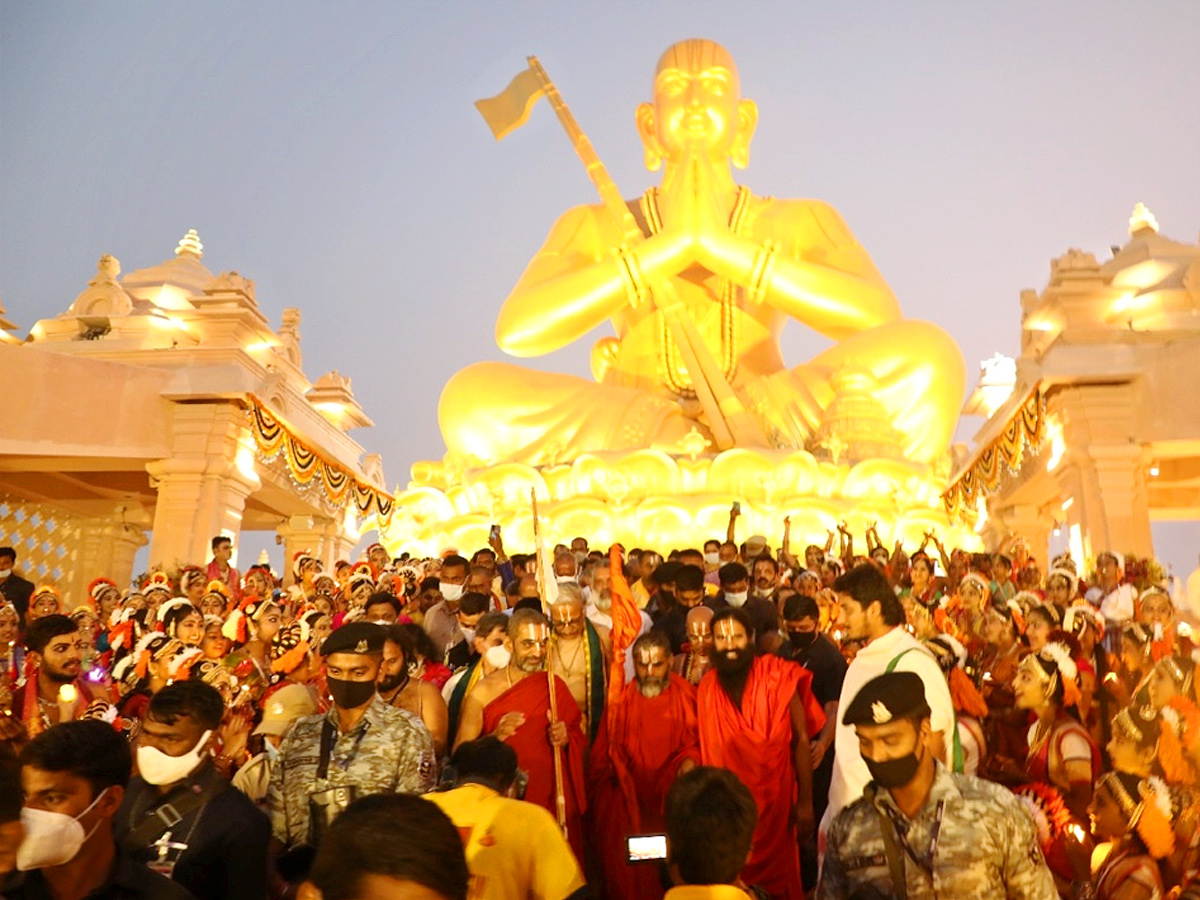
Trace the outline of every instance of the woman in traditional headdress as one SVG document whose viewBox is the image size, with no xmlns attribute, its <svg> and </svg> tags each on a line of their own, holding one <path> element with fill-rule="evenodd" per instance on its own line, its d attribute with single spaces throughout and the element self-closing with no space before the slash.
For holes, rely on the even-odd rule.
<svg viewBox="0 0 1200 900">
<path fill-rule="evenodd" d="M 1085 601 L 1080 601 L 1068 607 L 1063 619 L 1063 630 L 1075 639 L 1079 649 L 1076 655 L 1081 673 L 1085 673 L 1080 684 L 1084 699 L 1080 706 L 1080 716 L 1098 746 L 1105 748 L 1111 736 L 1111 718 L 1117 706 L 1103 686 L 1110 682 L 1109 674 L 1118 668 L 1118 660 L 1106 651 L 1103 644 L 1105 625 L 1103 617 Z"/>
<path fill-rule="evenodd" d="M 265 709 L 265 703 L 273 692 L 290 683 L 308 685 L 314 673 L 307 625 L 302 619 L 281 627 L 273 639 L 270 646 L 271 664 L 271 685 L 259 701 L 259 706 Z"/>
<path fill-rule="evenodd" d="M 947 680 L 956 715 L 957 735 L 954 745 L 954 769 L 968 775 L 976 775 L 987 756 L 987 743 L 982 723 L 988 715 L 988 706 L 980 693 L 965 671 L 968 651 L 955 637 L 942 633 L 925 642 L 925 646 L 934 654 Z"/>
<path fill-rule="evenodd" d="M 188 599 L 180 597 L 164 603 L 158 610 L 159 622 L 164 633 L 188 646 L 198 647 L 204 638 L 204 616 Z"/>
<path fill-rule="evenodd" d="M 27 624 L 39 618 L 62 613 L 62 602 L 60 594 L 53 586 L 43 585 L 34 590 L 29 600 L 26 616 Z"/>
<path fill-rule="evenodd" d="M 229 606 L 232 599 L 227 585 L 223 581 L 213 580 L 207 585 L 199 600 L 198 610 L 205 616 L 218 616 L 223 619 L 227 617 L 230 611 Z"/>
<path fill-rule="evenodd" d="M 1165 893 L 1158 861 L 1170 856 L 1175 848 L 1170 797 L 1166 785 L 1154 778 L 1145 778 L 1123 772 L 1108 772 L 1099 778 L 1088 812 L 1091 835 L 1098 841 L 1113 842 L 1110 851 L 1094 874 L 1090 873 L 1091 841 L 1084 840 L 1073 855 L 1081 884 L 1076 900 L 1159 900 Z"/>
<path fill-rule="evenodd" d="M 1101 768 L 1100 753 L 1090 734 L 1078 718 L 1077 705 L 1080 697 L 1077 668 L 1067 645 L 1050 641 L 1039 653 L 1027 655 L 1021 664 L 1013 684 L 1017 708 L 1033 712 L 1037 718 L 1028 733 L 1027 769 L 1030 780 L 1047 783 L 1059 790 L 1068 809 L 1079 819 L 1083 819 L 1091 798 L 1092 785 Z"/>
<path fill-rule="evenodd" d="M 977 572 L 968 572 L 960 581 L 957 594 L 947 602 L 947 611 L 961 640 L 973 656 L 984 650 L 987 643 L 986 630 L 986 616 L 988 608 L 989 586 L 987 580 Z"/>
<path fill-rule="evenodd" d="M 270 663 L 269 654 L 270 643 L 280 629 L 282 622 L 282 610 L 274 601 L 249 594 L 243 601 L 240 607 L 232 612 L 226 620 L 223 629 L 224 635 L 236 644 L 239 653 L 255 662 L 265 681 L 268 676 Z"/>
<path fill-rule="evenodd" d="M 129 653 L 123 655 L 114 666 L 112 676 L 121 698 L 118 707 L 122 718 L 141 720 L 144 716 L 151 697 L 174 679 L 183 674 L 176 671 L 177 656 L 186 649 L 181 642 L 159 631 L 151 631 L 143 636 Z"/>
<path fill-rule="evenodd" d="M 1057 608 L 1061 618 L 1068 607 L 1078 599 L 1078 579 L 1074 572 L 1067 568 L 1053 568 L 1047 576 L 1045 588 L 1046 601 Z"/>
<path fill-rule="evenodd" d="M 1167 656 L 1158 661 L 1152 668 L 1146 683 L 1151 703 L 1160 710 L 1169 705 L 1176 697 L 1181 697 L 1194 705 L 1196 701 L 1194 682 L 1196 664 L 1188 657 Z"/>
<path fill-rule="evenodd" d="M 1153 775 L 1162 777 L 1164 773 L 1159 760 L 1159 747 L 1162 725 L 1158 711 L 1152 706 L 1146 704 L 1125 707 L 1118 711 L 1112 722 L 1112 735 L 1107 748 L 1109 758 L 1114 769 L 1144 778 Z"/>
<path fill-rule="evenodd" d="M 910 558 L 909 581 L 911 585 L 900 592 L 901 601 L 910 596 L 914 602 L 931 611 L 936 607 L 942 595 L 940 588 L 934 582 L 934 564 L 930 557 L 924 552 L 919 550 Z"/>
<path fill-rule="evenodd" d="M 201 600 L 207 589 L 208 581 L 206 572 L 198 566 L 185 566 L 180 574 L 180 589 L 183 598 L 187 599 L 192 606 L 199 607 Z"/>
<path fill-rule="evenodd" d="M 1174 606 L 1169 595 L 1161 587 L 1153 586 L 1141 592 L 1138 599 L 1136 617 L 1137 621 L 1148 629 L 1152 637 L 1151 654 L 1155 661 L 1171 655 L 1190 657 L 1195 647 L 1189 636 L 1179 635 Z"/>
<path fill-rule="evenodd" d="M 1053 605 L 1046 603 L 1039 603 L 1032 606 L 1026 614 L 1026 627 L 1025 636 L 1030 652 L 1036 653 L 1041 651 L 1055 630 L 1061 627 L 1061 619 L 1057 610 Z"/>
<path fill-rule="evenodd" d="M 19 682 L 23 681 L 25 670 L 25 648 L 20 642 L 20 616 L 14 605 L 0 601 L 0 709 L 10 709 L 14 692 Z"/>
<path fill-rule="evenodd" d="M 203 658 L 217 662 L 224 660 L 231 650 L 231 641 L 223 634 L 224 619 L 214 615 L 205 615 L 204 620 L 204 630 L 200 645 Z"/>
<path fill-rule="evenodd" d="M 1151 647 L 1153 641 L 1151 632 L 1141 623 L 1131 622 L 1125 625 L 1122 631 L 1118 668 L 1105 681 L 1105 686 L 1117 705 L 1123 706 L 1136 701 L 1143 703 L 1150 702 L 1145 682 L 1154 664 Z"/>
</svg>

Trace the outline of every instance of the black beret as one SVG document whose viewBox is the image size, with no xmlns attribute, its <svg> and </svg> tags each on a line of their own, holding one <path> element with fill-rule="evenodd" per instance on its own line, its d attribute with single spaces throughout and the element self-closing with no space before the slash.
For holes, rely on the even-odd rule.
<svg viewBox="0 0 1200 900">
<path fill-rule="evenodd" d="M 326 638 L 321 647 L 321 655 L 326 657 L 336 653 L 382 654 L 386 633 L 384 627 L 371 622 L 353 622 L 336 629 Z"/>
<path fill-rule="evenodd" d="M 842 717 L 843 725 L 881 725 L 900 718 L 922 718 L 930 715 L 930 709 L 926 701 L 924 686 L 920 676 L 915 673 L 903 671 L 894 671 L 876 677 L 867 682 L 848 705 Z"/>
</svg>

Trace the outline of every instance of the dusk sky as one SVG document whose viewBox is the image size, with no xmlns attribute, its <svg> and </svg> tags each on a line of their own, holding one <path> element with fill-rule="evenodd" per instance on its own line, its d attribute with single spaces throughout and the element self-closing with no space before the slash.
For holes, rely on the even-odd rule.
<svg viewBox="0 0 1200 900">
<path fill-rule="evenodd" d="M 311 379 L 334 367 L 347 376 L 376 427 L 353 435 L 370 451 L 383 453 L 389 486 L 406 484 L 411 463 L 444 453 L 436 422 L 438 392 L 454 371 L 474 361 L 504 358 L 492 338 L 496 312 L 557 216 L 571 205 L 596 201 L 592 188 L 548 106 L 540 104 L 526 127 L 497 144 L 471 103 L 501 90 L 530 54 L 538 55 L 627 197 L 656 182 L 644 168 L 632 113 L 649 97 L 654 65 L 663 48 L 687 36 L 723 42 L 739 63 L 744 95 L 758 101 L 760 121 L 744 182 L 761 195 L 819 198 L 835 205 L 890 282 L 907 316 L 939 322 L 960 341 L 973 386 L 981 358 L 1018 352 L 1020 289 L 1044 287 L 1051 259 L 1076 246 L 1107 259 L 1110 245 L 1123 243 L 1132 205 L 1146 202 L 1169 237 L 1196 241 L 1200 221 L 1200 2 L 976 2 L 706 3 L 15 2 L 0 1 L 0 298 L 23 335 L 36 320 L 63 312 L 91 277 L 101 253 L 117 255 L 125 273 L 167 259 L 188 227 L 198 229 L 212 271 L 233 269 L 256 280 L 258 303 L 276 326 L 284 307 L 301 307 L 304 365 Z M 527 365 L 583 375 L 598 331 L 571 347 Z M 795 324 L 785 336 L 784 358 L 796 365 L 825 344 Z M 1195 525 L 1183 563 L 1195 566 Z M 966 420 L 959 437 L 969 440 L 980 420 Z"/>
</svg>

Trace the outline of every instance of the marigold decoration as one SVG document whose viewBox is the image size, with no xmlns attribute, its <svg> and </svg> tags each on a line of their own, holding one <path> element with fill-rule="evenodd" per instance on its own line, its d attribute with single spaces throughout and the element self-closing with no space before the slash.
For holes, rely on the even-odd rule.
<svg viewBox="0 0 1200 900">
<path fill-rule="evenodd" d="M 1175 698 L 1168 702 L 1167 706 L 1178 714 L 1180 722 L 1183 744 L 1190 754 L 1200 751 L 1200 710 L 1195 702 L 1178 694 Z"/>
<path fill-rule="evenodd" d="M 391 498 L 376 488 L 355 478 L 344 468 L 327 460 L 305 444 L 268 411 L 258 398 L 250 396 L 248 414 L 252 432 L 262 460 L 269 462 L 282 454 L 291 478 L 299 487 L 320 486 L 327 505 L 337 509 L 344 507 L 351 500 L 361 516 L 377 516 L 382 529 L 386 529 L 392 515 L 393 503 Z"/>
<path fill-rule="evenodd" d="M 1012 791 L 1024 804 L 1031 815 L 1036 827 L 1039 844 L 1044 855 L 1048 855 L 1055 842 L 1060 838 L 1071 823 L 1071 816 L 1058 791 L 1053 787 L 1041 782 L 1031 782 L 1016 788 Z"/>
<path fill-rule="evenodd" d="M 1139 789 L 1141 802 L 1130 824 L 1135 828 L 1153 858 L 1162 859 L 1172 854 L 1175 848 L 1175 836 L 1171 821 L 1170 795 L 1166 784 L 1158 778 L 1152 776 L 1139 783 Z"/>
<path fill-rule="evenodd" d="M 171 660 L 169 670 L 169 678 L 173 681 L 189 680 L 192 666 L 204 655 L 198 647 L 182 647 Z"/>
<path fill-rule="evenodd" d="M 300 618 L 279 630 L 271 644 L 271 671 L 277 675 L 285 676 L 296 670 L 304 662 L 308 659 L 310 649 L 307 624 Z"/>
<path fill-rule="evenodd" d="M 169 594 L 173 593 L 173 586 L 168 576 L 163 572 L 154 572 L 147 577 L 143 582 L 141 586 L 141 592 L 144 594 L 156 590 L 161 590 L 165 591 Z"/>
<path fill-rule="evenodd" d="M 995 492 L 1005 474 L 1011 475 L 1018 471 L 1026 454 L 1035 454 L 1042 448 L 1044 433 L 1045 404 L 1041 386 L 1037 385 L 1033 388 L 1000 434 L 979 453 L 971 465 L 962 472 L 941 496 L 950 519 L 966 523 L 973 519 L 979 498 Z"/>
<path fill-rule="evenodd" d="M 956 712 L 981 720 L 988 715 L 989 709 L 986 702 L 970 678 L 962 668 L 956 667 L 950 672 L 948 683 L 953 705 Z"/>
<path fill-rule="evenodd" d="M 1179 711 L 1169 706 L 1161 711 L 1162 724 L 1156 749 L 1157 760 L 1170 783 L 1178 785 L 1193 785 L 1196 781 L 1196 773 L 1194 767 L 1184 752 L 1179 733 L 1181 729 L 1186 730 Z"/>
</svg>

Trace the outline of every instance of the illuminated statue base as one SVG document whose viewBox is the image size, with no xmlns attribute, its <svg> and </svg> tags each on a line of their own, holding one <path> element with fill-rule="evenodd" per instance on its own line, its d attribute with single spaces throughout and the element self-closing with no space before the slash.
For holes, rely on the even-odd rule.
<svg viewBox="0 0 1200 900">
<path fill-rule="evenodd" d="M 947 547 L 976 548 L 981 544 L 976 533 L 948 521 L 940 495 L 946 485 L 945 474 L 930 466 L 896 459 L 872 459 L 860 462 L 820 460 L 808 451 L 735 448 L 718 454 L 669 454 L 652 450 L 584 454 L 568 464 L 536 467 L 512 463 L 462 471 L 450 463 L 416 463 L 409 488 L 397 495 L 390 525 L 380 539 L 392 551 L 435 555 L 450 547 L 468 553 L 487 545 L 490 526 L 500 524 L 506 548 L 514 553 L 533 547 L 531 489 L 536 492 L 545 540 L 551 545 L 584 535 L 594 547 L 604 548 L 613 542 L 668 551 L 725 537 L 731 503 L 741 502 L 737 539 L 762 533 L 774 548 L 781 542 L 784 516 L 791 516 L 791 551 L 801 551 L 809 543 L 823 544 L 838 522 L 847 521 L 852 533 L 861 535 L 869 523 L 876 522 L 885 541 L 902 540 L 911 553 L 926 532 L 934 528 Z"/>
</svg>

